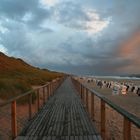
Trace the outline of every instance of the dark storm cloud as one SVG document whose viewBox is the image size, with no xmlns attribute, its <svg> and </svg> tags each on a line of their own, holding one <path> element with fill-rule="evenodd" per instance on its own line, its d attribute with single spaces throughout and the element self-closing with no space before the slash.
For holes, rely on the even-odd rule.
<svg viewBox="0 0 140 140">
<path fill-rule="evenodd" d="M 25 24 L 30 26 L 30 28 L 34 27 L 34 28 L 36 27 L 37 28 L 41 22 L 45 19 L 49 17 L 50 14 L 48 10 L 43 8 L 41 8 L 41 6 L 38 0 L 31 0 L 27 1 L 17 0 L 12 1 L 10 0 L 1 0 L 0 5 L 0 18 L 2 18 L 2 19 L 6 17 L 8 19 L 14 20 L 16 21 L 25 23 Z M 31 14 L 31 16 L 29 20 L 27 21 L 23 21 L 24 16 L 26 16 L 26 14 Z"/>
<path fill-rule="evenodd" d="M 22 16 L 24 16 L 25 13 L 30 11 L 31 9 L 36 7 L 38 3 L 38 1 L 36 0 L 30 0 L 27 2 L 20 0 L 13 0 L 15 1 L 7 0 L 1 0 L 0 5 L 0 10 L 1 16 L 7 16 L 5 17 L 17 20 L 20 20 Z"/>
<path fill-rule="evenodd" d="M 83 21 L 89 20 L 88 16 L 86 14 L 82 8 L 82 5 L 79 5 L 79 3 L 71 1 L 66 1 L 68 2 L 62 2 L 57 4 L 55 8 L 54 6 L 54 13 L 56 17 L 56 20 L 60 23 L 64 24 L 66 26 L 74 28 L 78 28 L 80 29 L 84 27 L 83 23 L 82 25 Z"/>
<path fill-rule="evenodd" d="M 99 0 L 93 0 L 83 1 L 79 0 L 53 1 L 51 7 L 47 4 L 47 0 L 42 3 L 38 0 L 30 0 L 26 1 L 20 0 L 1 0 L 0 5 L 0 47 L 4 46 L 1 50 L 5 49 L 7 54 L 22 58 L 35 66 L 46 67 L 56 70 L 76 73 L 79 74 L 108 74 L 133 73 L 138 73 L 139 69 L 139 47 L 137 47 L 137 51 L 133 51 L 133 57 L 128 57 L 124 54 L 130 49 L 122 45 L 129 40 L 136 40 L 132 36 L 140 27 L 140 16 L 139 12 L 140 6 L 140 1 L 122 0 L 113 1 L 107 0 L 106 2 Z M 127 55 L 131 56 L 131 50 Z"/>
</svg>

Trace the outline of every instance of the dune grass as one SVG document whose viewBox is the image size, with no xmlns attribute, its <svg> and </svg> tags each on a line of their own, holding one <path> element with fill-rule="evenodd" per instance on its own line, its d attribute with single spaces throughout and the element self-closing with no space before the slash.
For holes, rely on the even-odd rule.
<svg viewBox="0 0 140 140">
<path fill-rule="evenodd" d="M 9 74 L 11 75 L 0 75 L 0 98 L 4 100 L 6 100 L 18 95 L 22 94 L 28 91 L 32 90 L 32 86 L 35 85 L 43 85 L 55 78 L 60 77 L 60 75 L 55 73 L 54 75 L 54 73 L 50 74 L 43 72 L 44 73 L 40 72 L 35 73 L 37 72 L 34 73 L 20 74 L 20 77 L 18 73 L 18 75 L 12 74 L 14 75 Z M 24 98 L 22 99 L 24 100 L 20 100 L 20 102 L 24 102 L 26 101 L 26 97 Z"/>
<path fill-rule="evenodd" d="M 9 57 L 2 53 L 0 53 L 0 99 L 5 100 L 9 99 L 13 97 L 24 93 L 30 90 L 31 90 L 33 85 L 43 85 L 55 78 L 63 76 L 64 74 L 56 72 L 53 72 L 46 69 L 42 69 L 34 67 L 30 65 L 23 61 L 23 60 L 12 57 Z M 26 100 L 26 98 L 22 101 Z"/>
</svg>

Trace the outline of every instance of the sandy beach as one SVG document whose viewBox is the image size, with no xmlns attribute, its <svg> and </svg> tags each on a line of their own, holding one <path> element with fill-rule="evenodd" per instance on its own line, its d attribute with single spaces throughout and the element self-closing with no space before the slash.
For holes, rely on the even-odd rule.
<svg viewBox="0 0 140 140">
<path fill-rule="evenodd" d="M 120 95 L 113 95 L 112 93 L 112 89 L 106 88 L 101 88 L 97 86 L 96 85 L 94 82 L 89 82 L 88 84 L 87 80 L 81 80 L 80 78 L 80 81 L 90 88 L 98 92 L 103 95 L 116 104 L 130 113 L 140 118 L 140 97 L 136 94 L 128 91 L 126 95 L 118 94 Z M 120 114 L 115 111 L 110 107 L 107 104 L 106 106 L 106 132 L 107 140 L 122 140 L 123 138 L 123 118 Z M 96 97 L 95 98 L 95 120 L 98 130 L 100 130 L 100 99 Z M 140 138 L 140 130 L 138 129 L 133 125 L 132 126 L 132 140 L 139 140 Z M 138 80 L 134 81 L 130 80 L 117 80 L 118 82 L 132 82 L 138 85 L 140 84 L 140 81 Z M 103 79 L 101 80 L 106 80 L 110 81 L 110 79 Z M 113 82 L 113 80 L 116 81 L 116 80 L 117 79 L 111 79 Z M 90 100 L 90 95 L 89 97 L 89 102 Z M 90 106 L 90 101 L 89 103 L 89 108 Z"/>
</svg>

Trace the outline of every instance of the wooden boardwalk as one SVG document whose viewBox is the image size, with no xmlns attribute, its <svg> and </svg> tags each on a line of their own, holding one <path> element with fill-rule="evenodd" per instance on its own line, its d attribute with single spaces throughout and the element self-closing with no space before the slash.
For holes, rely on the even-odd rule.
<svg viewBox="0 0 140 140">
<path fill-rule="evenodd" d="M 18 140 L 101 140 L 101 138 L 89 116 L 80 98 L 77 93 L 77 92 L 72 84 L 70 79 L 68 79 L 64 81 L 64 82 L 56 91 L 54 95 L 48 100 L 46 104 L 39 112 L 30 122 L 25 128 L 21 134 L 15 139 Z"/>
</svg>

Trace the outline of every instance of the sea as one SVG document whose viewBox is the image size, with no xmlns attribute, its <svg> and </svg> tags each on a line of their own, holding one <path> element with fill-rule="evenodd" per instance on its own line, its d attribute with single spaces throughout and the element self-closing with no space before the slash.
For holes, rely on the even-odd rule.
<svg viewBox="0 0 140 140">
<path fill-rule="evenodd" d="M 131 77 L 117 76 L 87 76 L 90 77 L 98 78 L 111 79 L 117 79 L 120 80 L 118 79 L 122 80 L 120 79 L 133 80 L 140 80 L 140 78 L 136 77 Z"/>
</svg>

